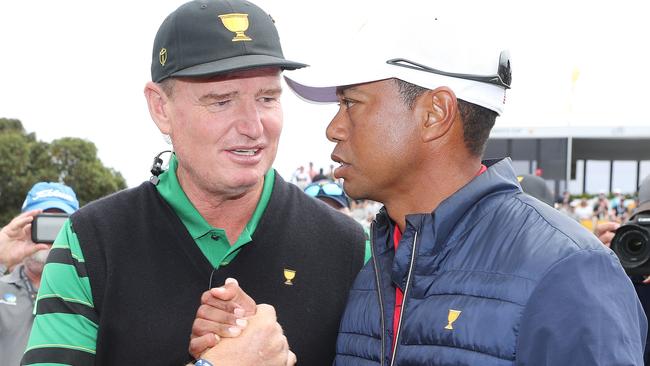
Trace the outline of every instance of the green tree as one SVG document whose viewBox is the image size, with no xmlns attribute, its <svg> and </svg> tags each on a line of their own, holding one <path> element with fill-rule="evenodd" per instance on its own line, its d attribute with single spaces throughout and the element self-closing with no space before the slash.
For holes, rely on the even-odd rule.
<svg viewBox="0 0 650 366">
<path fill-rule="evenodd" d="M 19 212 L 26 193 L 29 188 L 30 174 L 30 147 L 33 143 L 24 133 L 23 129 L 6 128 L 8 124 L 4 120 L 0 120 L 0 152 L 0 224 L 5 225 L 13 215 L 8 212 L 16 213 Z"/>
<path fill-rule="evenodd" d="M 50 154 L 55 171 L 59 174 L 58 179 L 73 188 L 82 206 L 83 205 L 96 199 L 125 188 L 127 183 L 120 173 L 110 168 L 104 167 L 98 158 L 96 146 L 91 142 L 77 138 L 66 137 L 53 141 L 50 146 Z"/>
<path fill-rule="evenodd" d="M 76 193 L 81 205 L 122 189 L 126 188 L 126 182 L 120 173 L 103 165 L 97 156 L 97 149 L 92 142 L 77 138 L 68 137 L 55 140 L 51 144 L 37 140 L 34 133 L 27 133 L 19 120 L 0 118 L 0 225 L 4 225 L 12 218 L 19 213 L 26 194 L 31 187 L 37 182 L 42 181 L 62 182 L 71 187 Z"/>
</svg>

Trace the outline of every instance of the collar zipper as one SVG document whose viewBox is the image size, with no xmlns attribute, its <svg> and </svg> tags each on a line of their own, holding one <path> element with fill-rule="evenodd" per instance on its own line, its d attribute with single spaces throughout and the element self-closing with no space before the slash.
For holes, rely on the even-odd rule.
<svg viewBox="0 0 650 366">
<path fill-rule="evenodd" d="M 375 226 L 373 221 L 370 232 L 372 234 L 371 241 L 371 252 L 373 263 L 377 288 L 378 297 L 379 301 L 381 318 L 381 327 L 382 331 L 381 336 L 381 351 L 380 366 L 384 366 L 385 354 L 385 323 L 384 310 L 381 292 L 381 286 L 376 255 L 375 254 L 374 244 L 375 232 Z"/>
<path fill-rule="evenodd" d="M 416 230 L 414 237 L 412 248 L 412 254 L 410 262 L 404 294 L 402 304 L 398 326 L 396 330 L 396 336 L 392 352 L 391 361 L 390 365 L 393 366 L 396 358 L 396 352 L 399 342 L 402 320 L 406 307 L 407 295 L 409 291 L 412 273 L 415 257 L 418 233 Z"/>
</svg>

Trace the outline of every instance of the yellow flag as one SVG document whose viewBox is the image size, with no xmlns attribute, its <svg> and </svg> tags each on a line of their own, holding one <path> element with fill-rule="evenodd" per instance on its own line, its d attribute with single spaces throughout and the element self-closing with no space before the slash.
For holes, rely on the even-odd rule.
<svg viewBox="0 0 650 366">
<path fill-rule="evenodd" d="M 572 74 L 572 85 L 575 85 L 579 77 L 580 73 L 579 69 L 576 67 L 574 67 Z"/>
</svg>

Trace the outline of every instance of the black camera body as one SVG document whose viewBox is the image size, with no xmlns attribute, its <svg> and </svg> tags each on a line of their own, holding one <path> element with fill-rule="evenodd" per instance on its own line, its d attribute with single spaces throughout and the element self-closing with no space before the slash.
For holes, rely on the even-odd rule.
<svg viewBox="0 0 650 366">
<path fill-rule="evenodd" d="M 636 213 L 628 222 L 618 228 L 612 241 L 610 247 L 617 255 L 623 267 L 628 275 L 650 275 L 650 209 Z"/>
<path fill-rule="evenodd" d="M 55 240 L 59 232 L 67 219 L 68 219 L 69 215 L 65 213 L 42 213 L 35 216 L 31 228 L 31 238 L 34 243 L 39 243 L 52 244 Z"/>
</svg>

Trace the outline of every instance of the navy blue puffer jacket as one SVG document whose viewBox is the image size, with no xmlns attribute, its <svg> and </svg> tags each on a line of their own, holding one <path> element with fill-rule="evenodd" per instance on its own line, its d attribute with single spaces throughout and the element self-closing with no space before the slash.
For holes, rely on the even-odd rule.
<svg viewBox="0 0 650 366">
<path fill-rule="evenodd" d="M 373 225 L 373 259 L 366 264 L 354 283 L 340 327 L 335 365 L 476 365 L 480 366 L 523 365 L 571 366 L 584 365 L 643 365 L 642 355 L 647 329 L 647 321 L 633 287 L 614 254 L 600 243 L 595 236 L 561 213 L 521 192 L 508 158 L 498 162 L 442 203 L 430 214 L 409 215 L 396 255 L 392 243 L 393 224 L 383 209 Z M 405 292 L 395 354 L 392 349 L 395 285 Z"/>
</svg>

